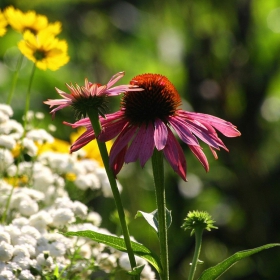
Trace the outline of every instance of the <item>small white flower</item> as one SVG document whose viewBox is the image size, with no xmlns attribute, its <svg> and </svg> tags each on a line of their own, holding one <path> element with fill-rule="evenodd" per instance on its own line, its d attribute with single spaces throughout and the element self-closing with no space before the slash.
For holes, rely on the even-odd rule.
<svg viewBox="0 0 280 280">
<path fill-rule="evenodd" d="M 16 278 L 13 273 L 12 271 L 8 270 L 2 270 L 0 273 L 0 280 L 15 280 Z"/>
<path fill-rule="evenodd" d="M 9 233 L 5 231 L 0 230 L 0 243 L 1 241 L 5 241 L 5 242 L 10 244 L 11 242 L 11 238 Z"/>
<path fill-rule="evenodd" d="M 19 280 L 35 280 L 35 278 L 30 271 L 31 270 L 22 270 L 19 276 Z"/>
<path fill-rule="evenodd" d="M 41 129 L 32 129 L 34 130 L 30 130 L 26 135 L 26 137 L 32 139 L 34 141 L 36 141 L 41 144 L 46 143 L 52 143 L 54 140 L 53 136 L 46 131 L 47 130 Z"/>
<path fill-rule="evenodd" d="M 30 258 L 30 254 L 28 250 L 25 246 L 19 245 L 15 245 L 14 248 L 13 256 L 26 257 Z"/>
<path fill-rule="evenodd" d="M 99 267 L 107 273 L 108 273 L 114 268 L 117 266 L 117 260 L 116 256 L 115 256 L 111 254 L 105 253 L 101 253 L 97 261 Z"/>
<path fill-rule="evenodd" d="M 13 257 L 12 261 L 17 263 L 22 269 L 28 269 L 30 266 L 30 262 L 31 262 L 30 258 L 26 257 L 16 256 L 14 257 Z"/>
<path fill-rule="evenodd" d="M 0 135 L 0 147 L 5 148 L 9 150 L 11 150 L 15 147 L 16 143 L 16 142 L 13 137 L 12 137 L 9 135 Z"/>
<path fill-rule="evenodd" d="M 44 252 L 39 254 L 36 259 L 38 264 L 43 267 L 51 267 L 53 264 L 53 259 L 50 255 L 50 252 L 46 251 Z"/>
<path fill-rule="evenodd" d="M 2 122 L 2 124 L 0 120 L 0 134 L 4 134 L 12 136 L 15 140 L 16 140 L 20 139 L 22 135 L 24 130 L 22 125 L 18 122 L 15 120 L 7 120 L 6 122 Z"/>
<path fill-rule="evenodd" d="M 0 171 L 2 174 L 4 170 L 5 171 L 13 162 L 14 161 L 12 153 L 9 150 L 5 149 L 0 149 Z"/>
<path fill-rule="evenodd" d="M 10 105 L 4 104 L 0 104 L 0 112 L 1 112 L 9 117 L 11 117 L 13 114 L 13 110 Z"/>
<path fill-rule="evenodd" d="M 57 129 L 55 125 L 51 124 L 50 125 L 49 123 L 48 128 L 51 132 L 55 132 Z"/>
<path fill-rule="evenodd" d="M 23 217 L 18 217 L 20 218 L 15 218 L 12 222 L 12 224 L 16 226 L 21 227 L 25 225 L 28 225 L 29 222 L 27 218 Z"/>
<path fill-rule="evenodd" d="M 53 209 L 51 213 L 51 215 L 53 218 L 53 220 L 52 225 L 59 228 L 71 223 L 75 222 L 76 219 L 75 219 L 73 211 L 67 208 L 62 208 L 58 209 Z"/>
<path fill-rule="evenodd" d="M 99 178 L 93 173 L 87 173 L 89 174 L 84 174 L 80 175 L 76 178 L 75 183 L 79 189 L 84 190 L 88 189 L 89 188 L 93 190 L 101 189 L 100 188 L 101 186 Z"/>
<path fill-rule="evenodd" d="M 66 252 L 67 248 L 65 244 L 64 243 L 59 241 L 56 241 L 49 244 L 48 249 L 50 253 L 51 256 L 53 257 L 64 256 Z"/>
<path fill-rule="evenodd" d="M 35 144 L 33 140 L 26 138 L 24 138 L 22 142 L 22 146 L 25 148 L 26 152 L 29 156 L 33 157 L 37 154 L 38 150 L 38 148 Z"/>
<path fill-rule="evenodd" d="M 44 113 L 40 112 L 36 112 L 35 115 L 36 118 L 40 120 L 44 119 L 45 115 Z"/>
<path fill-rule="evenodd" d="M 72 209 L 75 215 L 79 217 L 84 219 L 86 216 L 88 211 L 88 207 L 79 201 L 74 201 L 73 204 Z"/>
<path fill-rule="evenodd" d="M 12 258 L 14 250 L 14 247 L 10 244 L 4 241 L 1 241 L 0 244 L 0 261 L 6 262 L 10 260 Z"/>
<path fill-rule="evenodd" d="M 40 211 L 30 216 L 29 220 L 29 224 L 34 227 L 37 228 L 38 231 L 43 232 L 44 232 L 47 226 L 47 225 L 51 224 L 53 220 L 51 216 L 47 211 L 43 210 Z"/>
<path fill-rule="evenodd" d="M 87 220 L 91 222 L 92 222 L 92 224 L 96 226 L 100 226 L 101 222 L 102 222 L 102 218 L 99 213 L 95 212 L 90 212 L 87 217 Z"/>
<path fill-rule="evenodd" d="M 39 209 L 39 207 L 36 201 L 29 198 L 30 199 L 20 201 L 19 206 L 18 204 L 18 209 L 21 214 L 25 216 L 31 216 L 33 214 L 37 213 Z"/>
</svg>

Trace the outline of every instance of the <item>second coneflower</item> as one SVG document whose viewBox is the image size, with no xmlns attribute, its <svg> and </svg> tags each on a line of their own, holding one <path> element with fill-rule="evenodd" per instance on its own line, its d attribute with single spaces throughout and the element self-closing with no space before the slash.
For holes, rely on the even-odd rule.
<svg viewBox="0 0 280 280">
<path fill-rule="evenodd" d="M 175 137 L 171 129 L 172 128 L 183 142 L 187 144 L 193 153 L 201 163 L 207 172 L 210 168 L 206 157 L 201 148 L 197 138 L 208 144 L 215 158 L 217 158 L 216 150 L 222 148 L 227 150 L 226 146 L 218 136 L 216 130 L 228 137 L 235 137 L 241 134 L 232 123 L 210 115 L 185 111 L 180 109 L 181 101 L 179 94 L 171 82 L 164 76 L 157 74 L 145 74 L 139 75 L 132 79 L 131 85 L 139 86 L 144 91 L 127 92 L 123 94 L 121 110 L 115 113 L 106 115 L 105 119 L 101 118 L 102 131 L 98 139 L 101 141 L 107 141 L 117 137 L 111 149 L 110 156 L 110 165 L 116 174 L 120 171 L 124 163 L 133 162 L 139 160 L 142 167 L 153 154 L 155 147 L 158 151 L 162 150 L 165 157 L 175 171 L 179 175 L 185 180 L 186 178 L 186 160 L 182 149 Z M 87 130 L 71 147 L 71 152 L 77 151 L 92 140 L 96 138 L 88 117 L 72 124 L 72 127 L 86 126 Z"/>
</svg>

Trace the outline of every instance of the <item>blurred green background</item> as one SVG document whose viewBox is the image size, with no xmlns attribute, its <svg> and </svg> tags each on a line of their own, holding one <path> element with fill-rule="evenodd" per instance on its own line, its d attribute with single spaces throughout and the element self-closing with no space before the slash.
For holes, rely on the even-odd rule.
<svg viewBox="0 0 280 280">
<path fill-rule="evenodd" d="M 210 164 L 210 172 L 206 174 L 202 167 L 185 145 L 183 145 L 188 164 L 188 183 L 181 181 L 166 163 L 166 184 L 168 209 L 172 210 L 173 222 L 169 230 L 171 279 L 186 279 L 194 247 L 194 238 L 180 228 L 189 210 L 205 210 L 211 214 L 219 229 L 204 234 L 201 258 L 205 264 L 198 266 L 198 273 L 238 251 L 260 246 L 269 243 L 279 242 L 280 234 L 280 27 L 280 0 L 231 0 L 227 1 L 209 0 L 190 1 L 178 0 L 96 1 L 76 0 L 37 0 L 13 1 L 1 0 L 1 9 L 11 5 L 24 11 L 32 9 L 47 16 L 50 22 L 62 21 L 63 30 L 59 37 L 68 41 L 70 62 L 55 72 L 36 70 L 32 91 L 31 109 L 47 113 L 43 126 L 53 123 L 60 128 L 53 135 L 67 140 L 72 129 L 61 124 L 63 120 L 73 122 L 74 118 L 70 109 L 59 111 L 55 120 L 51 121 L 47 106 L 42 102 L 49 98 L 58 98 L 54 86 L 66 91 L 65 83 L 76 82 L 81 85 L 86 77 L 93 82 L 106 83 L 112 75 L 120 71 L 127 72 L 121 83 L 128 83 L 135 75 L 150 72 L 166 75 L 176 87 L 184 100 L 184 109 L 215 115 L 234 123 L 242 133 L 241 138 L 222 139 L 231 152 L 220 151 L 218 161 L 214 160 L 209 149 L 204 145 Z M 133 218 L 138 209 L 149 213 L 155 209 L 155 201 L 151 165 L 149 161 L 142 171 L 138 163 L 126 165 L 119 175 L 123 188 L 123 203 L 131 216 L 130 231 L 135 238 L 153 250 L 158 250 L 156 234 L 140 219 Z M 280 249 L 274 248 L 242 261 L 228 271 L 221 279 L 280 279 Z M 0 41 L 0 102 L 6 102 L 18 53 L 16 45 L 22 36 L 10 30 Z M 23 113 L 27 88 L 31 70 L 31 62 L 26 60 L 23 66 L 12 103 L 16 118 L 20 119 Z M 110 214 L 114 211 L 114 200 L 98 197 L 91 202 L 91 206 L 103 215 L 103 225 L 112 231 L 116 230 Z M 109 111 L 114 113 L 119 107 L 117 98 L 109 103 Z"/>
</svg>

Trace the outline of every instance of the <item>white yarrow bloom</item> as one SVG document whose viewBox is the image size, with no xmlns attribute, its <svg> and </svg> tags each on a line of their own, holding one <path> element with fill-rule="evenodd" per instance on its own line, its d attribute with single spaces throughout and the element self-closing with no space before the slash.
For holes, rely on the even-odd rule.
<svg viewBox="0 0 280 280">
<path fill-rule="evenodd" d="M 9 150 L 5 149 L 0 149 L 0 171 L 1 173 L 5 171 L 11 164 L 12 166 L 13 161 L 14 161 L 12 153 Z"/>
<path fill-rule="evenodd" d="M 38 142 L 39 144 L 48 143 L 52 143 L 54 140 L 53 136 L 46 131 L 47 130 L 41 129 L 31 129 L 26 135 L 26 137 L 32 139 L 34 141 Z"/>
<path fill-rule="evenodd" d="M 8 232 L 3 231 L 3 229 L 0 229 L 0 242 L 5 241 L 5 242 L 10 244 L 11 242 L 11 238 Z"/>
<path fill-rule="evenodd" d="M 94 211 L 90 212 L 89 213 L 87 217 L 87 221 L 91 222 L 92 224 L 96 226 L 100 226 L 101 222 L 102 222 L 102 218 L 100 214 L 96 212 L 92 212 Z"/>
<path fill-rule="evenodd" d="M 12 271 L 8 270 L 2 270 L 0 273 L 0 279 L 3 280 L 16 280 L 16 278 Z"/>
<path fill-rule="evenodd" d="M 20 139 L 20 138 L 22 135 L 24 130 L 22 125 L 18 122 L 16 120 L 10 119 L 12 120 L 8 120 L 5 122 L 1 122 L 0 120 L 0 134 L 4 134 L 9 135 L 15 139 L 16 140 Z"/>
<path fill-rule="evenodd" d="M 30 216 L 29 220 L 29 224 L 34 227 L 40 232 L 45 232 L 46 230 L 47 225 L 51 224 L 53 220 L 49 212 L 45 211 L 46 210 L 42 210 Z"/>
<path fill-rule="evenodd" d="M 81 217 L 79 218 L 85 219 L 85 218 L 87 215 L 88 211 L 88 207 L 84 204 L 79 201 L 74 201 L 73 203 L 73 207 L 72 209 L 75 215 L 76 216 Z"/>
<path fill-rule="evenodd" d="M 0 135 L 0 147 L 5 148 L 9 150 L 11 150 L 15 147 L 16 143 L 16 142 L 13 137 L 12 137 L 9 135 Z"/>
<path fill-rule="evenodd" d="M 35 144 L 33 140 L 26 138 L 24 138 L 22 142 L 22 146 L 23 146 L 27 154 L 32 157 L 36 156 L 37 152 L 38 152 L 38 148 Z"/>
<path fill-rule="evenodd" d="M 75 218 L 73 211 L 68 208 L 61 208 L 59 209 L 52 209 L 51 213 L 50 213 L 53 219 L 52 224 L 54 226 L 60 228 L 67 225 L 68 224 L 75 222 L 76 219 Z"/>
<path fill-rule="evenodd" d="M 93 173 L 89 173 L 87 174 L 83 174 L 76 177 L 75 183 L 79 189 L 84 190 L 90 189 L 92 190 L 96 190 L 100 189 L 101 185 L 99 178 Z"/>
<path fill-rule="evenodd" d="M 39 254 L 36 258 L 38 265 L 39 265 L 43 267 L 51 267 L 53 264 L 53 258 L 50 256 L 50 252 L 49 251 L 45 251 L 45 252 Z"/>
<path fill-rule="evenodd" d="M 39 208 L 39 207 L 36 201 L 30 198 L 29 199 L 23 200 L 21 200 L 18 206 L 18 209 L 21 214 L 25 216 L 30 216 L 38 212 Z"/>
<path fill-rule="evenodd" d="M 1 241 L 0 244 L 0 261 L 5 262 L 9 261 L 12 258 L 14 250 L 14 247 L 10 244 L 4 241 Z"/>
<path fill-rule="evenodd" d="M 27 270 L 23 270 L 20 272 L 19 279 L 20 280 L 35 280 L 35 278 L 30 271 L 26 269 Z"/>
</svg>

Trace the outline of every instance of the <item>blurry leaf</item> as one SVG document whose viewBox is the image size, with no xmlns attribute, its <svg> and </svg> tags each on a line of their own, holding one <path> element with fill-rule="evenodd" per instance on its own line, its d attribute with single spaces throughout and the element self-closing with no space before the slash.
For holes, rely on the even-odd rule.
<svg viewBox="0 0 280 280">
<path fill-rule="evenodd" d="M 141 211 L 137 211 L 135 218 L 143 216 L 144 218 L 149 224 L 152 228 L 154 228 L 157 233 L 158 233 L 158 211 L 156 210 L 152 211 L 154 212 L 148 213 Z M 171 211 L 166 208 L 166 209 L 167 227 L 169 228 L 172 222 L 172 220 Z"/>
<path fill-rule="evenodd" d="M 102 243 L 123 252 L 127 252 L 126 250 L 126 246 L 124 241 L 123 238 L 118 237 L 104 234 L 88 230 L 89 231 L 68 232 L 63 234 L 68 237 L 71 236 L 86 237 L 91 239 L 97 242 Z M 147 261 L 148 261 L 160 274 L 162 269 L 161 266 L 159 258 L 155 255 L 147 248 L 141 244 L 136 242 L 131 241 L 132 248 L 135 254 L 135 255 L 139 256 Z"/>
<path fill-rule="evenodd" d="M 236 253 L 230 257 L 215 266 L 212 267 L 204 271 L 198 280 L 213 280 L 218 278 L 226 271 L 238 261 L 244 258 L 248 257 L 261 251 L 267 249 L 277 246 L 280 246 L 280 244 L 279 243 L 275 243 L 273 244 L 268 244 L 263 246 L 248 250 L 241 251 Z"/>
</svg>

